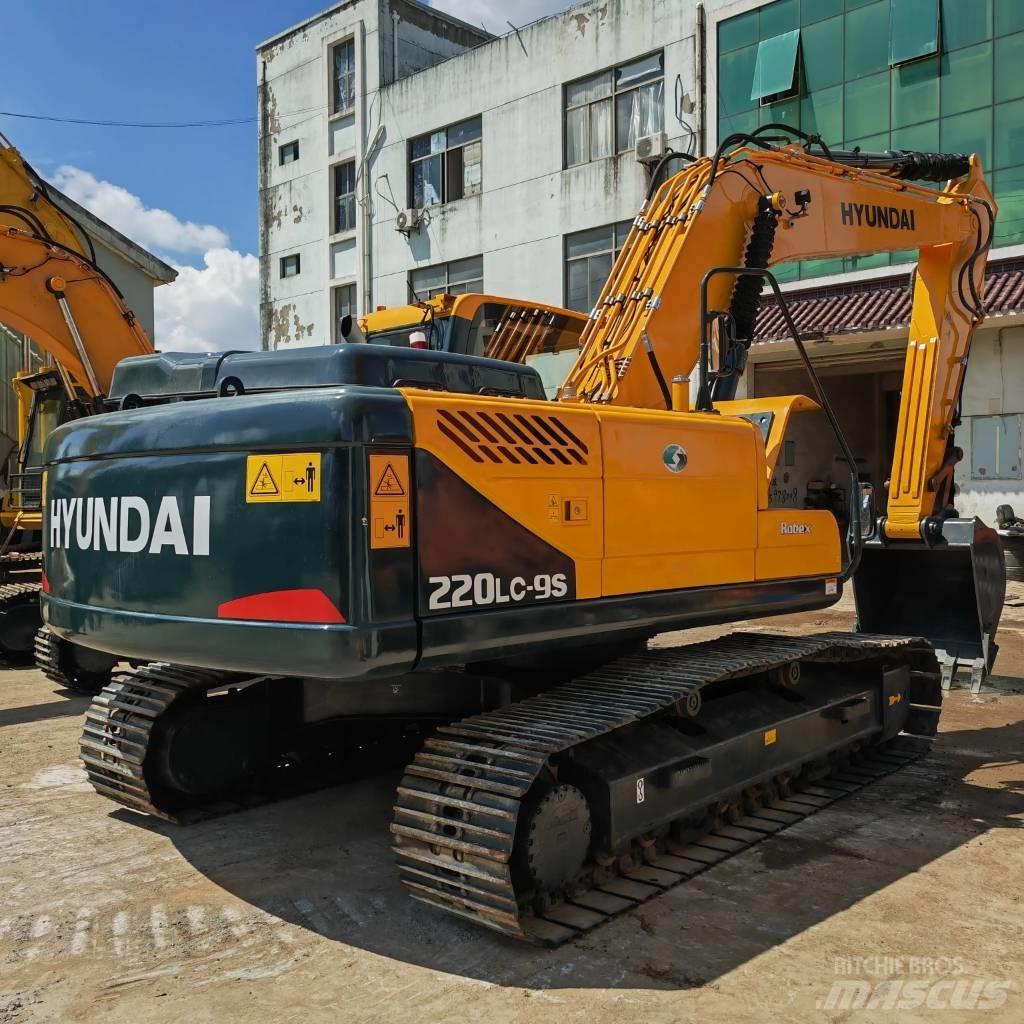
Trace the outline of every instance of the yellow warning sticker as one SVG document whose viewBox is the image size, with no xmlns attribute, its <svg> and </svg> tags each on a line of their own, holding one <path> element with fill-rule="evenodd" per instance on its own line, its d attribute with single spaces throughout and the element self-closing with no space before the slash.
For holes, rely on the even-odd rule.
<svg viewBox="0 0 1024 1024">
<path fill-rule="evenodd" d="M 371 454 L 369 458 L 371 491 L 370 510 L 370 545 L 371 549 L 406 548 L 411 546 L 411 492 L 409 478 L 409 457 L 405 455 L 387 455 Z"/>
<path fill-rule="evenodd" d="M 777 742 L 777 729 L 775 728 L 764 731 L 763 737 L 765 746 L 772 745 Z"/>
<path fill-rule="evenodd" d="M 251 455 L 247 457 L 246 488 L 246 503 L 287 502 L 319 502 L 321 498 L 321 453 L 290 453 L 282 455 Z"/>
</svg>

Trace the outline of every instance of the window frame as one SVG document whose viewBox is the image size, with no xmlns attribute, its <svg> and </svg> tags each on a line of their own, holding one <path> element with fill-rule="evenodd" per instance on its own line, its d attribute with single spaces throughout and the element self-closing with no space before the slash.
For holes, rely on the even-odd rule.
<svg viewBox="0 0 1024 1024">
<path fill-rule="evenodd" d="M 410 138 L 407 146 L 408 206 L 413 209 L 427 209 L 481 194 L 483 190 L 483 145 L 482 114 L 478 114 Z M 434 160 L 439 160 L 441 192 L 438 203 L 416 203 L 415 170 L 418 165 L 423 165 Z M 480 169 L 478 182 L 467 191 L 465 182 L 466 150 L 474 146 L 479 146 L 479 158 L 476 162 Z M 436 150 L 432 149 L 423 156 L 414 157 L 415 145 L 424 140 L 430 140 L 443 132 L 445 136 L 444 148 Z M 477 133 L 474 137 L 452 144 L 450 132 L 477 121 Z M 457 163 L 460 178 L 457 193 L 453 195 L 449 179 L 456 176 L 455 169 Z"/>
<path fill-rule="evenodd" d="M 975 481 L 1008 480 L 1022 480 L 1022 445 L 1021 414 L 1016 413 L 975 415 L 971 417 L 971 479 Z M 1016 431 L 1016 450 L 1011 450 L 1010 457 L 1014 462 L 1015 473 L 1009 472 L 1000 472 L 1002 460 L 999 440 L 1001 429 L 996 425 L 993 451 L 996 473 L 979 473 L 978 458 L 979 447 L 978 440 L 978 429 L 982 424 L 991 423 L 995 425 L 996 421 L 1015 421 Z"/>
<path fill-rule="evenodd" d="M 279 258 L 279 278 L 283 280 L 301 275 L 301 253 L 290 253 Z M 294 272 L 287 269 L 292 265 L 292 261 L 294 261 Z"/>
<path fill-rule="evenodd" d="M 455 295 L 473 293 L 483 293 L 484 275 L 483 253 L 475 255 L 414 268 L 409 271 L 408 284 L 411 291 L 425 301 L 438 295 L 446 294 Z M 451 267 L 474 260 L 480 260 L 479 276 L 453 282 L 460 290 L 452 292 Z M 423 291 L 416 288 L 415 276 L 427 271 L 444 271 L 444 286 L 439 288 L 428 288 Z"/>
<path fill-rule="evenodd" d="M 300 146 L 298 138 L 285 143 L 278 145 L 279 162 L 279 166 L 285 166 L 291 163 L 298 162 L 300 155 Z M 289 159 L 285 159 L 286 152 L 292 152 L 295 154 Z"/>
<path fill-rule="evenodd" d="M 940 0 L 890 0 L 889 49 L 889 69 L 900 67 L 941 54 L 942 50 L 941 5 Z M 902 56 L 897 56 L 898 45 L 896 33 L 898 16 L 897 7 L 904 5 L 910 5 L 916 2 L 934 4 L 934 32 L 925 44 L 928 49 L 920 49 L 916 52 L 908 52 Z"/>
<path fill-rule="evenodd" d="M 356 200 L 357 196 L 357 185 L 356 164 L 355 159 L 339 161 L 331 165 L 331 236 L 347 235 L 355 231 L 357 226 Z M 350 171 L 351 177 L 351 191 L 339 193 L 339 174 Z M 350 224 L 346 227 L 340 227 L 339 213 L 343 202 L 351 213 L 349 218 Z"/>
<path fill-rule="evenodd" d="M 330 108 L 331 117 L 342 117 L 354 112 L 356 105 L 356 85 L 357 63 L 355 48 L 355 36 L 350 36 L 329 45 L 329 74 Z M 350 66 L 339 75 L 336 53 L 344 49 L 351 53 Z M 343 106 L 340 101 L 344 94 L 339 92 L 338 84 L 341 79 L 347 80 L 351 102 L 347 106 Z"/>
<path fill-rule="evenodd" d="M 597 291 L 589 308 L 584 310 L 578 309 L 570 305 L 569 283 L 570 267 L 574 264 L 591 261 L 596 258 L 611 255 L 613 268 L 633 225 L 633 221 L 629 220 L 600 225 L 563 235 L 563 308 L 573 309 L 577 312 L 588 314 L 592 311 L 603 289 L 603 284 Z M 611 248 L 605 248 L 578 256 L 570 257 L 569 252 L 570 240 L 583 234 L 605 229 L 611 232 Z M 622 230 L 621 239 L 618 233 Z"/>
<path fill-rule="evenodd" d="M 619 98 L 658 82 L 664 87 L 665 77 L 665 57 L 663 48 L 649 52 L 563 84 L 562 91 L 563 159 L 563 168 L 577 167 L 603 159 L 615 158 L 630 150 L 618 148 L 619 126 Z M 592 122 L 591 108 L 602 103 L 610 103 L 611 143 L 610 152 L 605 155 L 593 156 Z M 569 163 L 569 113 L 586 108 L 586 146 L 587 158 L 573 163 Z M 619 88 L 616 75 L 619 71 L 653 57 L 659 58 L 661 75 Z M 569 90 L 573 87 L 603 77 L 608 78 L 609 92 L 597 98 L 569 104 Z M 660 108 L 661 118 L 661 131 L 665 131 L 664 97 Z"/>
<path fill-rule="evenodd" d="M 798 28 L 758 42 L 750 100 L 762 107 L 790 98 L 801 98 L 801 78 L 802 30 Z M 788 87 L 776 92 L 759 91 L 758 80 L 768 76 L 767 68 L 762 66 L 762 59 L 767 66 L 771 49 L 782 50 L 792 44 L 791 72 Z M 780 53 L 780 59 L 784 56 L 788 65 L 790 62 L 789 55 Z"/>
</svg>

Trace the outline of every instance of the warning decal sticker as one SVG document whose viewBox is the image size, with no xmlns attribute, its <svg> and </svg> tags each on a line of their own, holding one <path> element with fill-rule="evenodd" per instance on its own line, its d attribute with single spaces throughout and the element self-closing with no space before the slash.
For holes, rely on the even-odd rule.
<svg viewBox="0 0 1024 1024">
<path fill-rule="evenodd" d="M 264 460 L 249 491 L 250 495 L 255 497 L 262 496 L 276 496 L 280 494 L 280 490 L 266 461 Z"/>
<path fill-rule="evenodd" d="M 378 497 L 406 497 L 406 492 L 390 461 L 388 461 L 383 472 L 375 484 L 374 495 Z"/>
<path fill-rule="evenodd" d="M 321 453 L 289 453 L 282 455 L 251 455 L 247 457 L 245 498 L 247 503 L 290 502 L 319 502 L 321 498 Z"/>
<path fill-rule="evenodd" d="M 405 455 L 380 455 L 370 454 L 369 461 L 371 490 L 370 513 L 370 549 L 405 548 L 411 547 L 411 514 L 409 474 L 409 457 Z"/>
</svg>

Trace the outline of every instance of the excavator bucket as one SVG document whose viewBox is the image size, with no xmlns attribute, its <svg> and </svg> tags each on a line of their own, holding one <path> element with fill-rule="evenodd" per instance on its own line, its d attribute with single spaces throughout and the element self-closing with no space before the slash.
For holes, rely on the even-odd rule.
<svg viewBox="0 0 1024 1024">
<path fill-rule="evenodd" d="M 941 537 L 931 544 L 868 541 L 853 580 L 859 627 L 862 632 L 924 637 L 935 647 L 943 664 L 943 688 L 947 688 L 958 665 L 972 670 L 972 688 L 976 693 L 982 679 L 992 667 L 998 648 L 995 638 L 1005 596 L 1006 576 L 1002 544 L 998 534 L 976 518 L 947 520 L 942 524 Z"/>
</svg>

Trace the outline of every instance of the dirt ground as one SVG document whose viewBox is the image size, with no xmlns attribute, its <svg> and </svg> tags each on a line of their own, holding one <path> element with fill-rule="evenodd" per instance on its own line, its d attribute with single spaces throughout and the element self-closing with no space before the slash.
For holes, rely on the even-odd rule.
<svg viewBox="0 0 1024 1024">
<path fill-rule="evenodd" d="M 389 775 L 184 829 L 118 810 L 90 790 L 75 759 L 84 701 L 56 691 L 34 670 L 0 671 L 0 1024 L 28 1022 L 299 1021 L 583 1021 L 594 1024 L 628 1021 L 1019 1021 L 1024 1020 L 1024 845 L 1018 832 L 1024 819 L 1024 607 L 1008 607 L 996 677 L 977 699 L 960 688 L 947 697 L 940 736 L 928 758 L 852 796 L 558 951 L 538 951 L 445 918 L 401 894 L 389 849 L 387 827 L 396 776 Z M 849 608 L 746 625 L 797 633 L 849 626 Z M 714 631 L 694 631 L 662 642 L 704 639 Z"/>
</svg>

